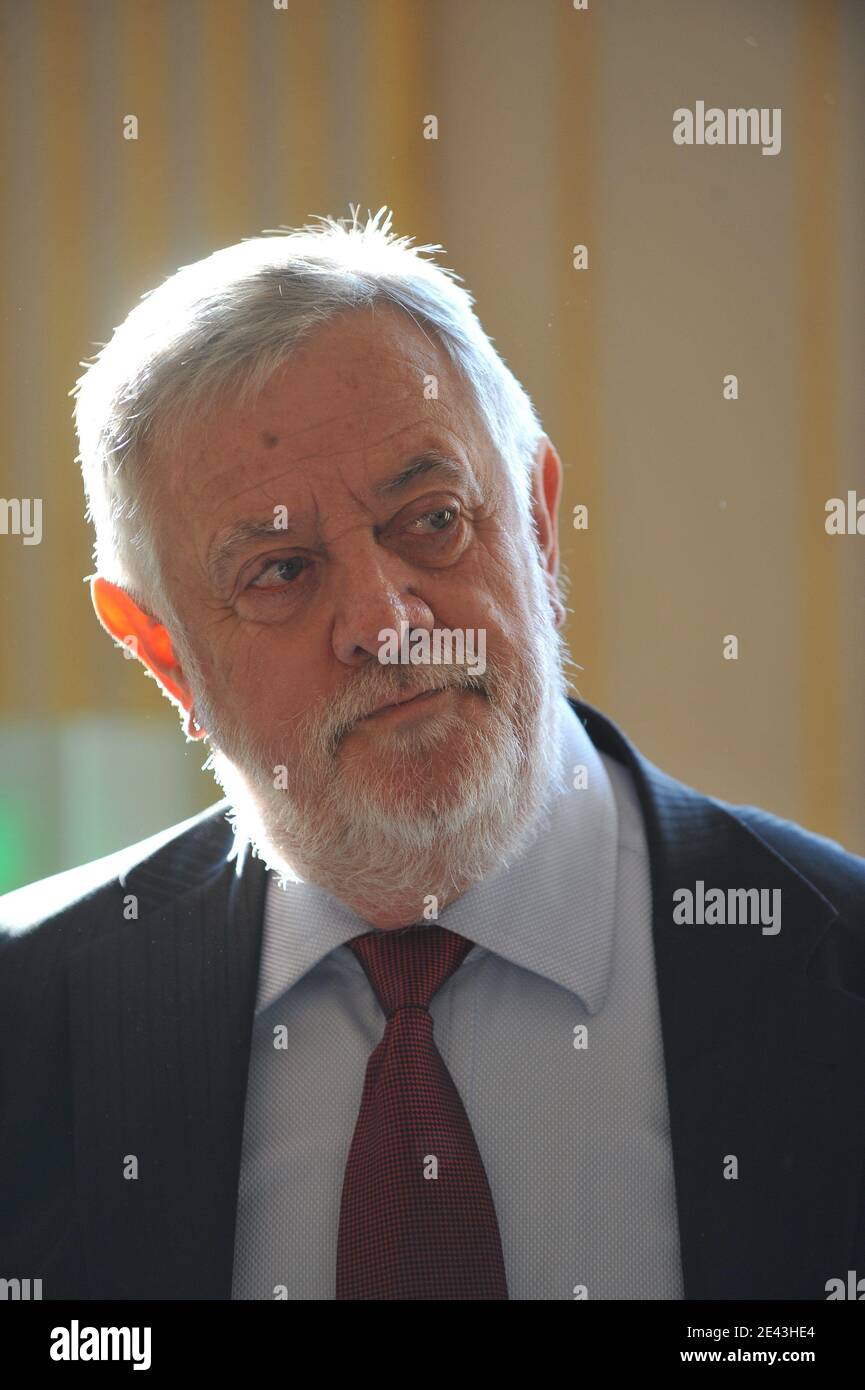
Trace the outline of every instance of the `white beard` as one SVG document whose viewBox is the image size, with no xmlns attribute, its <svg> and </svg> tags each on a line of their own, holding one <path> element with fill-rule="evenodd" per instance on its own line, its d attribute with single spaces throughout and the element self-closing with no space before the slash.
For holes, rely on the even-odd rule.
<svg viewBox="0 0 865 1390">
<path fill-rule="evenodd" d="M 388 667 L 372 661 L 338 694 L 316 702 L 295 722 L 294 743 L 301 751 L 288 763 L 278 735 L 264 742 L 222 722 L 204 695 L 199 667 L 189 652 L 182 659 L 200 724 L 208 731 L 212 750 L 207 762 L 230 802 L 234 829 L 284 882 L 310 880 L 342 900 L 368 905 L 383 917 L 398 912 L 421 917 L 427 895 L 434 895 L 439 907 L 523 852 L 538 835 L 554 792 L 565 790 L 559 766 L 559 720 L 568 688 L 562 665 L 569 659 L 552 617 L 535 555 L 527 567 L 529 612 L 527 650 L 514 655 L 514 670 L 488 660 L 483 676 L 462 665 Z M 342 748 L 345 735 L 378 703 L 407 686 L 436 689 L 451 685 L 480 691 L 380 739 L 377 751 Z M 445 780 L 433 781 L 429 753 L 451 741 L 456 752 Z M 461 712 L 467 699 L 489 701 L 478 720 Z M 278 767 L 287 786 L 275 786 Z"/>
</svg>

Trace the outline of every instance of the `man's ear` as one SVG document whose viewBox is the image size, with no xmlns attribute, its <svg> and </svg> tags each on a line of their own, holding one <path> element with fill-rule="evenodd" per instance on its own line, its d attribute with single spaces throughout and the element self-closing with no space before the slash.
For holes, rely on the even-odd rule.
<svg viewBox="0 0 865 1390">
<path fill-rule="evenodd" d="M 543 434 L 536 453 L 532 473 L 532 511 L 534 526 L 544 566 L 546 581 L 557 627 L 565 620 L 565 609 L 560 596 L 557 583 L 559 564 L 558 515 L 563 473 L 561 460 L 553 444 L 547 436 Z"/>
<path fill-rule="evenodd" d="M 139 607 L 127 591 L 99 576 L 93 576 L 90 582 L 92 603 L 101 625 L 108 633 L 129 650 L 148 668 L 168 694 L 186 713 L 185 729 L 189 738 L 202 738 L 206 731 L 192 721 L 193 696 L 186 683 L 166 627 Z"/>
</svg>

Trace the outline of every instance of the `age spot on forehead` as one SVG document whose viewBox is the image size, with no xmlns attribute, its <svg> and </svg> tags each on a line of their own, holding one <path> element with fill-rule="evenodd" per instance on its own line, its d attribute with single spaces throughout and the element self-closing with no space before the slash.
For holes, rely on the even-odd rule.
<svg viewBox="0 0 865 1390">
<path fill-rule="evenodd" d="M 273 434 L 265 430 L 261 435 L 262 442 L 264 443 L 267 448 L 272 448 L 278 443 L 279 439 L 278 435 Z"/>
</svg>

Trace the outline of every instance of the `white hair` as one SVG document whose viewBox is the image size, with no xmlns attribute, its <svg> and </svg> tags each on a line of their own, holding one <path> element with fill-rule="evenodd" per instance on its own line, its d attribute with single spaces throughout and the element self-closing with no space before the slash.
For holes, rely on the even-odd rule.
<svg viewBox="0 0 865 1390">
<path fill-rule="evenodd" d="M 529 396 L 500 356 L 478 321 L 470 293 L 455 282 L 461 277 L 430 259 L 440 245 L 411 246 L 412 239 L 391 232 L 391 213 L 383 207 L 362 226 L 355 207 L 347 219 L 322 217 L 300 229 L 281 229 L 235 244 L 181 269 L 143 297 L 86 368 L 72 392 L 89 521 L 96 527 L 94 555 L 97 573 L 122 586 L 155 615 L 177 621 L 158 572 L 150 532 L 158 483 L 148 488 L 150 466 L 160 450 L 176 446 L 186 425 L 227 391 L 238 401 L 251 400 L 307 334 L 342 312 L 383 303 L 398 307 L 435 337 L 464 378 L 492 442 L 512 478 L 520 515 L 531 536 L 530 470 L 544 430 Z"/>
</svg>

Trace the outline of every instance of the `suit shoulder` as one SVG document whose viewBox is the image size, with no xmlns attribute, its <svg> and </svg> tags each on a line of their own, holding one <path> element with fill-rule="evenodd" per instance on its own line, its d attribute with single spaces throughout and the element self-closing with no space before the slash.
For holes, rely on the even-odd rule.
<svg viewBox="0 0 865 1390">
<path fill-rule="evenodd" d="M 221 801 L 208 809 L 125 848 L 84 864 L 41 879 L 0 896 L 0 948 L 29 936 L 55 923 L 74 932 L 78 923 L 93 923 L 103 909 L 122 897 L 127 876 L 177 851 L 184 842 L 204 837 L 224 820 L 229 803 Z"/>
<path fill-rule="evenodd" d="M 732 805 L 721 802 L 722 807 L 734 814 L 803 876 L 813 882 L 830 900 L 842 897 L 861 909 L 865 901 L 865 859 L 848 849 L 839 842 L 809 830 L 799 824 L 779 817 L 759 807 Z"/>
</svg>

